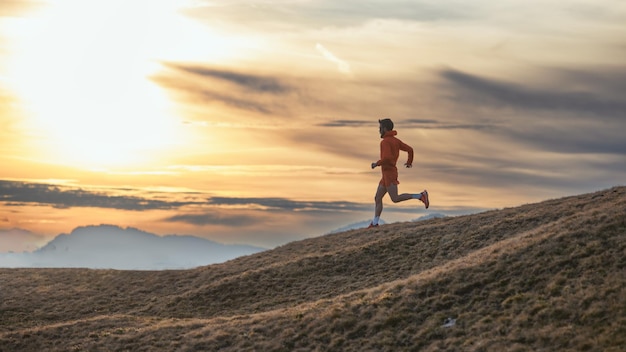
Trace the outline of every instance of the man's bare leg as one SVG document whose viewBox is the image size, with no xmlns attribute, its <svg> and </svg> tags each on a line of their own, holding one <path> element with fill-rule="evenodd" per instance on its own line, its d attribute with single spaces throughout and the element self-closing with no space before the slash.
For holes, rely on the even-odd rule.
<svg viewBox="0 0 626 352">
<path fill-rule="evenodd" d="M 394 203 L 402 202 L 411 199 L 418 199 L 422 201 L 425 205 L 428 210 L 428 206 L 429 208 L 428 194 L 425 189 L 422 193 L 416 194 L 411 194 L 405 193 L 398 195 L 398 189 L 397 185 L 393 184 L 386 187 L 379 184 L 375 197 L 375 216 L 372 222 L 369 227 L 374 227 L 378 226 L 378 222 L 382 213 L 383 209 L 383 198 L 385 194 L 389 193 L 390 197 Z"/>
<path fill-rule="evenodd" d="M 375 197 L 375 217 L 379 218 L 382 213 L 383 209 L 383 198 L 387 192 L 387 188 L 379 183 Z"/>
<path fill-rule="evenodd" d="M 413 199 L 413 195 L 411 194 L 405 193 L 398 195 L 398 186 L 394 184 L 390 184 L 386 189 L 390 196 L 391 200 L 395 203 L 401 202 L 406 200 Z"/>
</svg>

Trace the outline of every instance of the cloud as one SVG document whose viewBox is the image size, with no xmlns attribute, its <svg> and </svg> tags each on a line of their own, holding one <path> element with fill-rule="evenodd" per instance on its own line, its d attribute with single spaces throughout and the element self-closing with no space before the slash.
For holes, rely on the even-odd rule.
<svg viewBox="0 0 626 352">
<path fill-rule="evenodd" d="M 251 209 L 260 209 L 268 211 L 312 212 L 322 214 L 328 212 L 360 212 L 364 211 L 368 212 L 372 210 L 373 204 L 367 203 L 360 203 L 345 201 L 309 201 L 293 200 L 285 198 L 257 198 L 235 197 L 212 197 L 207 200 L 209 204 L 217 206 L 224 206 L 228 207 L 239 206 L 245 207 Z M 384 211 L 402 213 L 408 212 L 410 213 L 415 211 L 414 209 L 390 206 Z"/>
<path fill-rule="evenodd" d="M 251 206 L 269 210 L 309 211 L 358 211 L 371 210 L 371 205 L 344 201 L 325 202 L 323 201 L 300 201 L 283 198 L 250 198 L 228 197 L 212 197 L 207 200 L 209 204 L 220 206 Z"/>
<path fill-rule="evenodd" d="M 328 127 L 350 127 L 377 126 L 378 123 L 377 120 L 332 120 L 330 121 L 324 122 L 317 125 L 317 126 Z"/>
<path fill-rule="evenodd" d="M 227 215 L 214 210 L 213 211 L 200 214 L 180 214 L 163 219 L 168 222 L 182 222 L 198 226 L 211 225 L 222 225 L 232 227 L 243 227 L 253 225 L 262 222 L 259 218 L 246 215 Z"/>
<path fill-rule="evenodd" d="M 331 62 L 336 64 L 338 69 L 340 73 L 347 75 L 351 75 L 351 69 L 349 64 L 345 60 L 340 59 L 327 49 L 321 44 L 317 42 L 316 49 L 322 54 L 324 58 Z"/>
<path fill-rule="evenodd" d="M 88 191 L 80 188 L 47 184 L 0 180 L 0 201 L 5 202 L 5 204 L 14 206 L 26 204 L 46 205 L 62 209 L 76 207 L 90 207 L 138 211 L 143 210 L 166 209 L 172 209 L 180 207 L 184 205 L 197 204 L 198 202 L 191 201 L 183 202 L 158 200 L 134 196 L 128 196 L 110 195 L 103 192 Z"/>
<path fill-rule="evenodd" d="M 454 70 L 442 70 L 439 75 L 446 81 L 447 94 L 453 98 L 450 106 L 465 118 L 470 125 L 488 134 L 485 138 L 495 138 L 494 143 L 507 143 L 513 148 L 521 148 L 528 151 L 550 152 L 560 154 L 565 158 L 569 155 L 626 155 L 626 141 L 623 137 L 623 132 L 626 128 L 626 97 L 614 93 L 625 85 L 620 79 L 626 77 L 626 71 L 619 69 L 609 71 L 600 67 L 597 71 L 568 70 L 560 69 L 540 69 L 542 80 L 536 78 L 534 87 L 522 83 L 501 81 Z M 615 167 L 606 163 L 602 168 L 624 173 L 625 167 Z M 596 169 L 582 160 L 575 168 L 582 168 L 586 165 Z M 481 120 L 490 119 L 497 123 L 482 123 Z M 544 164 L 540 169 L 552 166 Z M 527 179 L 531 179 L 532 175 L 526 175 Z"/>
<path fill-rule="evenodd" d="M 174 70 L 152 78 L 156 83 L 183 94 L 185 98 L 202 105 L 217 102 L 233 108 L 267 115 L 286 111 L 285 97 L 297 93 L 296 87 L 282 79 L 275 77 L 223 70 L 205 66 L 166 63 L 165 65 Z"/>
<path fill-rule="evenodd" d="M 617 118 L 622 119 L 626 118 L 626 98 L 619 99 L 609 99 L 599 96 L 592 91 L 563 91 L 547 90 L 527 87 L 517 84 L 493 80 L 454 70 L 443 70 L 440 75 L 449 82 L 453 83 L 457 89 L 470 100 L 478 98 L 493 107 L 512 107 L 527 110 L 551 110 L 568 111 L 574 113 L 590 113 L 602 118 Z"/>
<path fill-rule="evenodd" d="M 170 63 L 166 66 L 202 77 L 217 79 L 231 83 L 250 91 L 259 93 L 284 94 L 292 92 L 294 88 L 274 77 L 263 76 L 259 75 L 222 70 L 204 66 L 177 64 Z"/>
<path fill-rule="evenodd" d="M 573 68 L 549 67 L 541 71 L 540 74 L 549 80 L 567 87 L 572 86 L 589 91 L 593 91 L 599 95 L 619 98 L 623 98 L 622 92 L 626 91 L 626 66 L 622 65 L 610 66 L 612 65 L 599 65 L 591 69 Z"/>
<path fill-rule="evenodd" d="M 247 224 L 257 221 L 255 217 L 226 214 L 223 210 L 236 208 L 259 211 L 320 212 L 346 212 L 371 211 L 371 204 L 358 203 L 345 201 L 313 201 L 295 200 L 284 198 L 220 197 L 211 197 L 198 193 L 193 193 L 192 199 L 183 201 L 165 200 L 158 200 L 147 197 L 111 195 L 101 192 L 90 191 L 74 187 L 15 181 L 0 180 L 0 201 L 6 205 L 19 206 L 27 204 L 46 205 L 61 209 L 76 207 L 89 207 L 136 211 L 149 210 L 171 210 L 180 209 L 186 206 L 208 206 L 215 207 L 215 213 L 187 213 L 175 215 L 166 219 L 170 221 L 180 221 L 199 225 L 210 224 L 227 224 L 238 225 L 238 221 Z M 388 211 L 405 212 L 404 208 L 393 208 Z M 117 188 L 111 191 L 123 191 Z"/>
<path fill-rule="evenodd" d="M 476 123 L 472 124 L 457 122 L 444 122 L 432 119 L 398 119 L 394 121 L 395 127 L 400 127 L 403 129 L 417 128 L 418 129 L 459 129 L 482 130 L 487 130 L 496 128 L 496 124 L 490 123 Z M 377 126 L 377 120 L 374 119 L 370 120 L 332 120 L 318 124 L 317 126 L 326 127 L 368 127 Z"/>
<path fill-rule="evenodd" d="M 485 130 L 493 130 L 497 128 L 497 124 L 493 123 L 477 123 L 451 122 L 447 122 L 435 120 L 415 119 L 410 119 L 406 120 L 401 120 L 400 122 L 403 128 L 431 129 L 448 130 L 464 129 L 465 130 L 474 130 L 478 131 Z"/>
<path fill-rule="evenodd" d="M 221 93 L 219 93 L 211 89 L 203 87 L 195 83 L 191 82 L 180 81 L 175 79 L 160 78 L 156 80 L 161 84 L 162 84 L 169 88 L 172 88 L 181 92 L 195 102 L 203 104 L 207 104 L 213 102 L 218 102 L 230 107 L 265 114 L 269 114 L 273 112 L 273 109 L 267 104 L 256 102 L 250 99 L 245 99 L 239 98 L 234 95 L 228 95 Z"/>
<path fill-rule="evenodd" d="M 615 129 L 603 127 L 598 128 L 593 122 L 589 122 L 584 126 L 577 125 L 573 123 L 554 126 L 523 126 L 515 128 L 504 129 L 499 132 L 513 140 L 523 141 L 526 144 L 531 145 L 536 149 L 568 154 L 607 154 L 626 155 L 626 139 L 623 138 L 623 132 L 626 127 L 626 122 Z M 626 166 L 621 168 L 626 170 Z"/>
<path fill-rule="evenodd" d="M 300 31 L 313 28 L 330 27 L 345 27 L 356 26 L 370 19 L 388 19 L 429 22 L 434 21 L 474 18 L 482 13 L 487 7 L 481 6 L 474 3 L 469 4 L 464 2 L 456 3 L 452 6 L 445 2 L 434 2 L 426 0 L 416 1 L 406 1 L 402 0 L 384 1 L 369 0 L 359 1 L 285 1 L 257 2 L 252 6 L 247 2 L 227 0 L 229 1 L 211 1 L 209 6 L 197 6 L 186 11 L 186 15 L 217 25 L 224 25 L 223 17 L 231 19 L 231 25 L 251 27 L 268 31 L 287 32 Z M 296 15 L 297 21 L 293 20 Z"/>
</svg>

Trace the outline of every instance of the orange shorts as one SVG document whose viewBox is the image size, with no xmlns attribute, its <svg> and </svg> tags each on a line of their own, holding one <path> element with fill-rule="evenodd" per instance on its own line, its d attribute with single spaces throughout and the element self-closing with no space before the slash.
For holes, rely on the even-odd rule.
<svg viewBox="0 0 626 352">
<path fill-rule="evenodd" d="M 382 171 L 382 177 L 379 183 L 381 185 L 387 187 L 393 184 L 397 185 L 401 182 L 398 181 L 398 173 L 397 169 L 393 169 L 391 170 L 386 170 Z"/>
</svg>

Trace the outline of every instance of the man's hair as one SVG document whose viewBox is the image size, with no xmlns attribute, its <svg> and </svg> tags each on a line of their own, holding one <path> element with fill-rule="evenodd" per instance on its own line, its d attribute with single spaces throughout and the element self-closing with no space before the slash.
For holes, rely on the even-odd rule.
<svg viewBox="0 0 626 352">
<path fill-rule="evenodd" d="M 390 131 L 393 130 L 394 126 L 394 125 L 391 119 L 387 118 L 383 119 L 379 119 L 379 123 L 381 127 L 386 129 Z"/>
</svg>

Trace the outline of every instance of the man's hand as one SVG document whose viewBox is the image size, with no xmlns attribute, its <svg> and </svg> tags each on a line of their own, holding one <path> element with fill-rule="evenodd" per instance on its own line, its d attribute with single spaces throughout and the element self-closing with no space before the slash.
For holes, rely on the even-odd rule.
<svg viewBox="0 0 626 352">
<path fill-rule="evenodd" d="M 404 164 L 406 168 L 412 168 L 412 164 L 406 163 Z"/>
<path fill-rule="evenodd" d="M 374 162 L 372 163 L 371 164 L 371 168 L 374 169 L 378 166 L 377 163 L 378 162 Z"/>
</svg>

